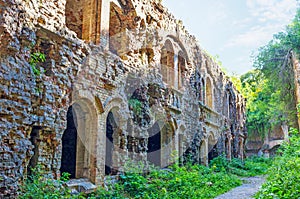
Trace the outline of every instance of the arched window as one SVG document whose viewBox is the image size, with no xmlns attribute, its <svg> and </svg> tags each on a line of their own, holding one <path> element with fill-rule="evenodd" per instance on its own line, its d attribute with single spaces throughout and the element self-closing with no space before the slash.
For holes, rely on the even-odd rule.
<svg viewBox="0 0 300 199">
<path fill-rule="evenodd" d="M 184 76 L 184 72 L 186 69 L 186 57 L 182 51 L 179 51 L 178 56 L 178 89 L 182 88 L 183 84 L 182 86 Z"/>
<path fill-rule="evenodd" d="M 100 40 L 100 29 L 101 13 L 101 9 L 102 1 L 100 0 L 76 0 L 78 1 L 71 0 L 67 0 L 66 5 L 65 11 L 66 21 L 66 25 L 68 28 L 76 33 L 78 38 L 91 42 L 99 44 Z"/>
<path fill-rule="evenodd" d="M 110 51 L 118 55 L 121 51 L 123 47 L 124 43 L 127 40 L 124 38 L 125 29 L 126 29 L 124 20 L 123 22 L 122 20 L 123 16 L 123 10 L 114 3 L 112 1 L 110 4 L 110 10 L 109 29 L 109 47 Z"/>
<path fill-rule="evenodd" d="M 137 28 L 138 23 L 134 22 L 135 19 L 136 21 L 136 17 L 137 15 L 135 9 L 131 1 L 129 0 L 125 0 L 127 1 L 102 1 L 105 2 L 110 2 L 108 6 L 109 6 L 109 27 L 105 26 L 107 25 L 108 18 L 107 21 L 103 19 L 102 18 L 101 22 L 104 27 L 105 28 L 102 28 L 104 33 L 101 34 L 108 34 L 105 32 L 108 32 L 109 36 L 109 50 L 117 55 L 121 56 L 125 53 L 129 53 L 127 52 L 133 49 L 128 49 L 130 40 L 129 42 L 128 34 L 127 30 L 132 30 Z M 100 40 L 102 41 L 100 42 L 107 43 L 107 41 Z"/>
<path fill-rule="evenodd" d="M 206 102 L 205 97 L 205 83 L 203 78 L 201 78 L 201 100 L 205 105 L 205 100 Z"/>
<path fill-rule="evenodd" d="M 206 80 L 206 105 L 211 108 L 213 108 L 213 95 L 212 90 L 213 92 L 212 85 L 211 81 L 209 77 L 207 77 Z"/>
<path fill-rule="evenodd" d="M 163 79 L 164 82 L 171 86 L 174 85 L 174 52 L 172 44 L 169 39 L 165 43 L 165 44 L 161 51 L 161 71 Z"/>
</svg>

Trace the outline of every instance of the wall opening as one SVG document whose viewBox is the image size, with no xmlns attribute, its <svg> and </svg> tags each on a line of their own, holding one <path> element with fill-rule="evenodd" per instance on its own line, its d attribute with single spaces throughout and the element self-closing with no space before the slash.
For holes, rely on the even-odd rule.
<svg viewBox="0 0 300 199">
<path fill-rule="evenodd" d="M 207 145 L 205 141 L 203 139 L 200 144 L 199 151 L 200 152 L 199 155 L 199 163 L 203 165 L 207 165 L 208 164 L 207 155 Z"/>
<path fill-rule="evenodd" d="M 205 105 L 206 100 L 205 99 L 205 83 L 203 78 L 201 78 L 201 84 L 202 92 L 201 95 L 202 101 Z"/>
<path fill-rule="evenodd" d="M 113 169 L 113 162 L 114 144 L 114 134 L 117 128 L 117 124 L 114 117 L 113 113 L 110 111 L 108 114 L 106 122 L 106 147 L 105 166 L 105 175 L 109 175 L 114 174 L 115 171 Z"/>
<path fill-rule="evenodd" d="M 182 51 L 179 51 L 178 56 L 178 89 L 181 89 L 183 86 L 184 74 L 185 69 L 186 71 L 186 59 Z"/>
<path fill-rule="evenodd" d="M 212 134 L 211 132 L 211 134 L 208 138 L 208 161 L 210 161 L 216 157 L 218 156 L 217 149 L 217 145 Z"/>
<path fill-rule="evenodd" d="M 113 53 L 119 56 L 122 51 L 122 49 L 126 48 L 126 22 L 124 18 L 123 20 L 123 10 L 114 3 L 112 2 L 111 1 L 110 5 L 109 34 L 109 50 Z"/>
<path fill-rule="evenodd" d="M 93 42 L 98 44 L 100 41 L 100 34 L 101 12 L 101 5 L 102 1 L 100 0 L 76 0 L 78 1 L 71 0 L 67 0 L 66 5 L 65 12 L 66 26 L 77 34 L 77 37 L 86 41 Z"/>
<path fill-rule="evenodd" d="M 70 106 L 67 112 L 67 127 L 65 131 L 64 132 L 62 139 L 62 151 L 61 166 L 60 171 L 61 173 L 66 172 L 70 174 L 70 178 L 75 178 L 76 176 L 76 163 L 77 143 L 77 131 L 75 123 L 75 118 L 73 114 L 73 108 L 74 107 Z"/>
<path fill-rule="evenodd" d="M 162 158 L 161 159 L 162 167 L 164 167 L 168 166 L 173 163 L 172 156 L 172 152 L 176 150 L 175 141 L 175 129 L 172 128 L 172 124 L 170 123 L 166 123 L 161 130 L 161 154 Z"/>
<path fill-rule="evenodd" d="M 30 135 L 30 140 L 33 146 L 34 146 L 33 151 L 33 155 L 30 160 L 27 169 L 27 175 L 30 176 L 31 176 L 32 172 L 32 169 L 36 167 L 38 163 L 39 151 L 39 140 L 41 127 L 37 126 L 33 126 Z"/>
<path fill-rule="evenodd" d="M 172 44 L 170 40 L 166 40 L 165 44 L 161 51 L 161 70 L 163 81 L 170 86 L 174 86 L 174 77 L 175 73 L 174 68 L 174 52 Z"/>
<path fill-rule="evenodd" d="M 148 141 L 147 160 L 151 163 L 158 167 L 161 167 L 161 135 L 160 128 L 157 122 L 152 127 L 148 129 L 148 135 L 149 133 Z"/>
<path fill-rule="evenodd" d="M 181 167 L 183 164 L 184 160 L 183 153 L 184 155 L 183 140 L 183 134 L 179 134 L 178 143 L 179 146 L 178 147 L 179 164 Z"/>
<path fill-rule="evenodd" d="M 206 80 L 206 105 L 211 108 L 213 108 L 213 97 L 212 88 L 212 84 L 210 78 L 207 77 Z"/>
<path fill-rule="evenodd" d="M 96 172 L 96 162 L 95 157 L 96 149 L 95 151 L 96 136 L 95 132 L 97 128 L 96 123 L 97 119 L 96 108 L 88 106 L 90 105 L 88 101 L 83 99 L 73 104 L 73 105 L 68 108 L 67 115 L 67 127 L 63 134 L 62 139 L 62 152 L 61 165 L 60 172 L 67 172 L 71 174 L 70 178 L 88 178 L 91 182 L 95 182 Z"/>
</svg>

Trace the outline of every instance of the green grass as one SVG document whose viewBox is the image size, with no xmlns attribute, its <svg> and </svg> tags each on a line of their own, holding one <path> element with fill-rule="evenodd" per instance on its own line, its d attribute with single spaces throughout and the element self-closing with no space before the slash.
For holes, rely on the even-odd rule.
<svg viewBox="0 0 300 199">
<path fill-rule="evenodd" d="M 248 177 L 252 176 L 263 175 L 267 173 L 268 168 L 272 165 L 273 161 L 273 159 L 269 159 L 261 157 L 258 157 L 254 156 L 246 159 L 245 161 L 235 158 L 230 161 L 227 161 L 225 157 L 221 156 L 219 156 L 211 161 L 210 165 L 214 170 L 219 171 L 225 171 L 228 173 L 243 177 Z"/>
<path fill-rule="evenodd" d="M 120 176 L 120 182 L 111 189 L 107 191 L 101 188 L 90 196 L 102 198 L 166 198 L 193 198 L 206 199 L 213 198 L 241 184 L 241 180 L 237 176 L 229 174 L 225 172 L 214 172 L 209 168 L 199 165 L 192 165 L 181 167 L 174 165 L 167 170 L 153 170 L 148 175 L 144 176 L 137 173 L 127 173 Z"/>
<path fill-rule="evenodd" d="M 210 199 L 228 191 L 233 188 L 242 184 L 239 176 L 252 176 L 264 174 L 271 164 L 271 160 L 263 158 L 254 157 L 246 160 L 244 162 L 238 159 L 234 159 L 228 162 L 225 157 L 221 156 L 211 161 L 209 168 L 198 164 L 192 165 L 191 163 L 181 167 L 175 164 L 166 169 L 152 169 L 147 175 L 142 173 L 143 164 L 132 164 L 128 163 L 126 172 L 119 176 L 118 183 L 112 184 L 106 189 L 100 187 L 96 192 L 86 195 L 83 194 L 75 196 L 70 196 L 70 191 L 62 186 L 65 179 L 57 181 L 43 178 L 41 174 L 36 173 L 31 181 L 26 182 L 22 189 L 22 194 L 19 198 L 92 198 L 109 198 L 113 199 L 124 198 L 141 198 L 150 199 L 155 198 L 174 199 L 185 198 Z"/>
</svg>

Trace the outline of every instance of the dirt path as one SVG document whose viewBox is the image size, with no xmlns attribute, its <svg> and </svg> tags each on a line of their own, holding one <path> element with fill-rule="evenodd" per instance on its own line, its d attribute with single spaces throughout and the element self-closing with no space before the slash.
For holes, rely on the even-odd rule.
<svg viewBox="0 0 300 199">
<path fill-rule="evenodd" d="M 255 176 L 257 177 L 242 178 L 243 182 L 244 181 L 243 185 L 240 186 L 235 188 L 230 191 L 215 198 L 216 199 L 251 199 L 253 195 L 257 192 L 265 180 L 264 177 L 260 176 Z"/>
</svg>

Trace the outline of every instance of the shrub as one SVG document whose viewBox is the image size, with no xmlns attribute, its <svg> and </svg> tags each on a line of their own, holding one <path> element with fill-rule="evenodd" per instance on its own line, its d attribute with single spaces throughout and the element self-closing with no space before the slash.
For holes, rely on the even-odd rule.
<svg viewBox="0 0 300 199">
<path fill-rule="evenodd" d="M 22 199 L 28 199 L 43 198 L 54 199 L 67 198 L 71 198 L 70 190 L 69 190 L 63 186 L 64 182 L 67 180 L 69 175 L 65 173 L 62 174 L 62 178 L 60 180 L 56 180 L 47 178 L 46 177 L 41 171 L 40 166 L 36 167 L 36 168 L 32 169 L 32 173 L 25 182 L 23 186 L 21 186 L 21 192 L 19 198 Z"/>
<path fill-rule="evenodd" d="M 286 143 L 281 146 L 280 151 L 281 156 L 276 157 L 273 166 L 269 169 L 268 173 L 268 177 L 266 183 L 262 185 L 261 190 L 257 193 L 255 197 L 259 199 L 269 199 L 274 198 L 289 199 L 300 199 L 300 137 L 298 133 L 295 133 L 295 130 L 292 129 L 291 133 L 290 141 Z"/>
<path fill-rule="evenodd" d="M 271 166 L 273 160 L 269 158 L 255 157 L 248 158 L 243 161 L 240 159 L 234 158 L 230 161 L 229 161 L 224 157 L 226 156 L 218 156 L 218 157 L 214 159 L 210 162 L 210 166 L 213 170 L 218 172 L 223 171 L 221 172 L 226 172 L 240 176 L 253 176 L 265 174 L 270 166 Z"/>
</svg>

